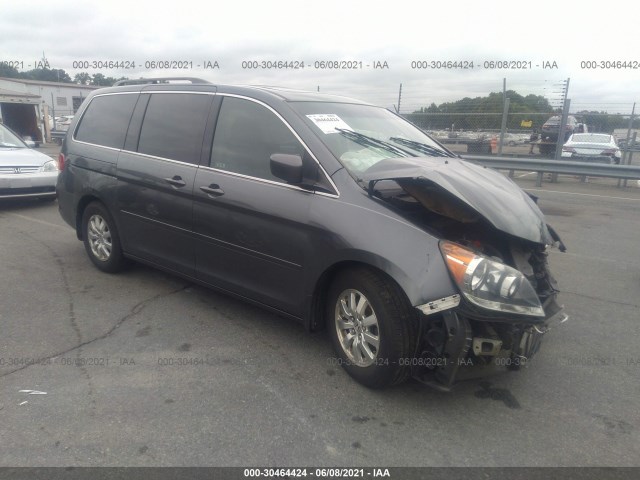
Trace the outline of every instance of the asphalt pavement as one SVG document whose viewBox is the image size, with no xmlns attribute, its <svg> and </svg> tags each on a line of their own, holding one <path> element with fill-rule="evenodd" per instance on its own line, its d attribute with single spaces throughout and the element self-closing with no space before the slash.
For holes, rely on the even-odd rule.
<svg viewBox="0 0 640 480">
<path fill-rule="evenodd" d="M 559 282 L 569 321 L 546 335 L 542 349 L 526 369 L 461 384 L 448 395 L 413 382 L 383 391 L 372 391 L 356 383 L 335 363 L 327 334 L 309 333 L 296 323 L 164 273 L 139 265 L 118 276 L 101 273 L 92 266 L 73 230 L 60 219 L 56 202 L 18 201 L 0 203 L 0 421 L 1 429 L 0 466 L 408 466 L 640 466 L 640 256 L 640 189 L 581 183 L 572 179 L 536 188 L 532 176 L 517 180 L 540 198 L 539 204 L 568 247 L 567 253 L 550 252 L 550 264 Z"/>
</svg>

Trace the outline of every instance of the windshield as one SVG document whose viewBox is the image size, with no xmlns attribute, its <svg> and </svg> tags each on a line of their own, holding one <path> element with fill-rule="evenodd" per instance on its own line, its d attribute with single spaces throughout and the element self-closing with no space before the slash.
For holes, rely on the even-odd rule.
<svg viewBox="0 0 640 480">
<path fill-rule="evenodd" d="M 8 129 L 4 125 L 0 124 L 0 148 L 27 148 L 25 143 Z"/>
<path fill-rule="evenodd" d="M 382 160 L 394 158 L 425 156 L 456 157 L 413 125 L 394 114 L 380 107 L 353 104 L 320 102 L 291 102 L 292 106 L 315 132 L 334 155 L 352 174 L 359 175 Z"/>
</svg>

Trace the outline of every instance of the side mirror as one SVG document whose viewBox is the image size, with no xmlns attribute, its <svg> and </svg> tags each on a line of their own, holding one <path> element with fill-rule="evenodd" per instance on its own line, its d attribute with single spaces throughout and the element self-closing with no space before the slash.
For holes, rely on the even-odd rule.
<svg viewBox="0 0 640 480">
<path fill-rule="evenodd" d="M 298 184 L 302 183 L 303 177 L 303 163 L 301 155 L 275 153 L 270 156 L 270 167 L 272 175 L 285 181 L 290 184 Z"/>
</svg>

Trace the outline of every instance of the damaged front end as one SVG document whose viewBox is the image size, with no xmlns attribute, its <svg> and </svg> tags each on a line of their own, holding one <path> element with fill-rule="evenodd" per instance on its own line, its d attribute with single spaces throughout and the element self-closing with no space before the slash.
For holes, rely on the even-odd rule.
<svg viewBox="0 0 640 480">
<path fill-rule="evenodd" d="M 568 320 L 557 300 L 558 288 L 547 264 L 547 247 L 557 244 L 562 252 L 566 249 L 554 230 L 547 225 L 535 201 L 510 180 L 497 172 L 458 159 L 412 158 L 394 162 L 391 169 L 382 162 L 365 174 L 369 194 L 392 205 L 407 218 L 440 239 L 440 249 L 451 278 L 459 293 L 418 306 L 420 325 L 418 340 L 411 366 L 413 377 L 438 389 L 449 390 L 456 381 L 484 376 L 505 369 L 520 369 L 538 351 L 543 336 L 555 325 Z"/>
<path fill-rule="evenodd" d="M 462 293 L 420 306 L 420 333 L 412 373 L 415 378 L 439 389 L 448 390 L 458 380 L 481 377 L 505 369 L 518 370 L 538 351 L 543 336 L 555 325 L 562 323 L 568 318 L 556 301 L 558 291 L 555 282 L 548 269 L 544 247 L 534 247 L 529 253 L 519 249 L 512 253 L 511 259 L 521 271 L 504 263 L 505 258 L 489 257 L 454 242 L 441 241 L 440 246 L 451 275 Z"/>
</svg>

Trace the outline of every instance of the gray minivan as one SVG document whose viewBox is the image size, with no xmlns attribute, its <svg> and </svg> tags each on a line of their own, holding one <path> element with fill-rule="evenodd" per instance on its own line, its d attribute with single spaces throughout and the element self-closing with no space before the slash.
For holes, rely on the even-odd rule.
<svg viewBox="0 0 640 480">
<path fill-rule="evenodd" d="M 270 87 L 222 86 L 195 79 L 177 81 L 150 79 L 93 91 L 74 118 L 62 146 L 57 191 L 61 216 L 74 228 L 92 262 L 103 272 L 118 272 L 132 260 L 151 265 L 262 306 L 302 322 L 309 330 L 328 328 L 338 361 L 356 381 L 378 389 L 412 377 L 437 388 L 449 390 L 456 380 L 507 367 L 517 369 L 535 354 L 550 325 L 568 318 L 556 302 L 558 289 L 547 265 L 547 247 L 562 244 L 530 196 L 502 174 L 459 158 L 413 125 L 388 110 L 348 98 Z"/>
</svg>

